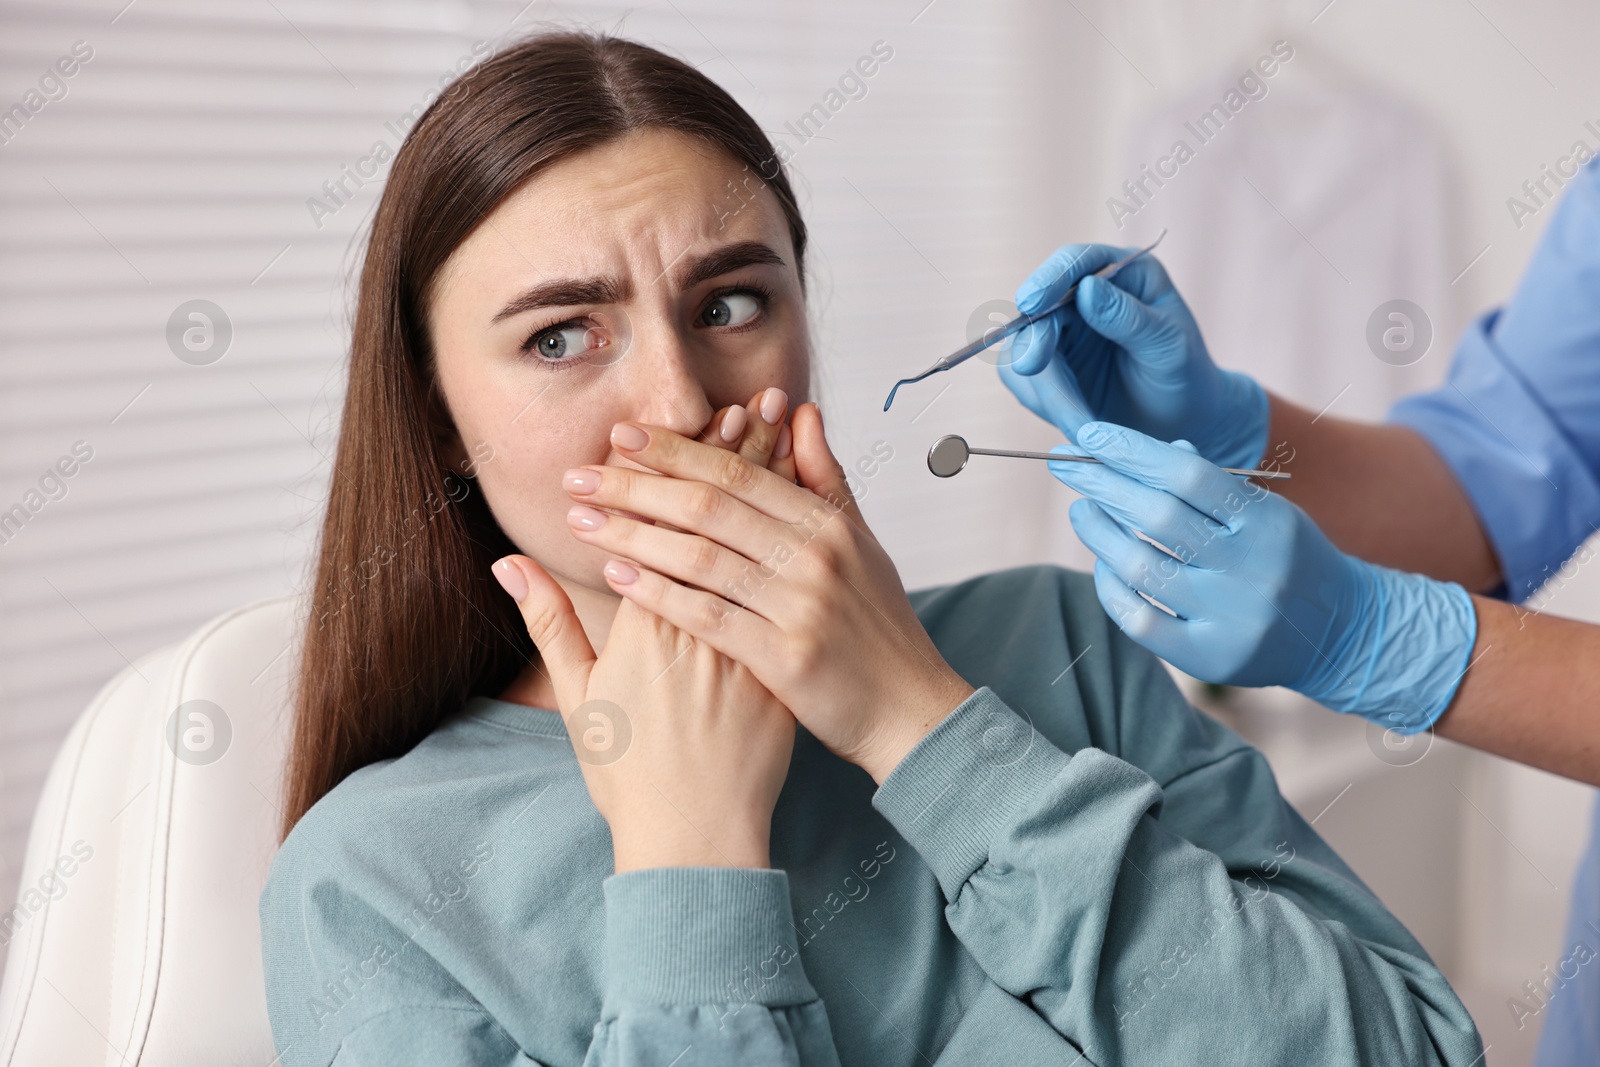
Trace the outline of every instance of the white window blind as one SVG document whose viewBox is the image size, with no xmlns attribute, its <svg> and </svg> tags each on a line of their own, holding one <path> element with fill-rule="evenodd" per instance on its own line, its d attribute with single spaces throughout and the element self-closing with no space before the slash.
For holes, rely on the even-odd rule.
<svg viewBox="0 0 1600 1067">
<path fill-rule="evenodd" d="M 942 432 L 1024 447 L 1048 440 L 978 364 L 905 393 L 888 416 L 878 412 L 888 383 L 963 342 L 969 314 L 986 299 L 1004 297 L 1063 234 L 1077 176 L 1058 161 L 1088 139 L 1077 110 L 1025 93 L 1015 56 L 1032 54 L 1062 16 L 1039 4 L 1007 10 L 960 0 L 805 4 L 686 0 L 636 7 L 512 2 L 56 0 L 0 7 L 0 165 L 0 514 L 0 625 L 0 885 L 10 894 L 39 786 L 63 734 L 96 689 L 131 661 L 231 607 L 298 587 L 317 530 L 343 385 L 349 279 L 360 260 L 353 241 L 383 187 L 374 146 L 396 149 L 409 115 L 458 64 L 544 23 L 610 28 L 687 58 L 731 91 L 792 154 L 791 170 L 813 231 L 812 310 L 831 439 L 845 464 L 891 447 L 894 458 L 863 480 L 866 511 L 914 587 L 1040 558 L 1041 470 L 1001 468 L 979 477 L 934 483 L 922 465 L 927 445 Z M 206 321 L 179 315 L 176 355 L 168 320 L 193 300 L 214 304 L 212 344 L 232 330 L 220 359 L 183 349 L 182 334 L 203 345 Z M 1056 33 L 1050 59 L 1080 74 L 1099 60 L 1076 33 Z M 840 79 L 877 46 L 878 65 L 861 96 L 844 96 Z M 1028 222 L 1018 190 L 1048 186 L 1048 205 Z M 1044 112 L 1053 120 L 1051 138 L 1034 136 Z"/>
</svg>

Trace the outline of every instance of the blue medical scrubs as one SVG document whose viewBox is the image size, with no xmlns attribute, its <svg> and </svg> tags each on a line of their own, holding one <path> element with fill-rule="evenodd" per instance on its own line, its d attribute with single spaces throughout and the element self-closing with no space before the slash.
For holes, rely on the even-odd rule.
<svg viewBox="0 0 1600 1067">
<path fill-rule="evenodd" d="M 1532 261 L 1509 305 L 1481 316 L 1460 343 L 1447 382 L 1437 390 L 1403 400 L 1391 412 L 1390 421 L 1416 429 L 1435 446 L 1466 491 L 1500 561 L 1505 583 L 1499 594 L 1518 603 L 1560 575 L 1569 558 L 1600 526 L 1600 159 L 1573 175 L 1553 212 Z M 1518 998 L 1544 1022 L 1536 1067 L 1600 1065 L 1600 807 L 1596 807 L 1589 846 L 1578 873 L 1567 934 L 1558 957 L 1550 961 L 1551 993 L 1542 1005 L 1519 989 Z M 1550 608 L 1561 611 L 1559 596 Z"/>
</svg>

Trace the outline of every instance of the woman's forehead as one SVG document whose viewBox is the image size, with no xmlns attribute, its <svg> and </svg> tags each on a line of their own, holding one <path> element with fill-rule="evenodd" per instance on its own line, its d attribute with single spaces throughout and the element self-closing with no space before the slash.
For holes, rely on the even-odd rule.
<svg viewBox="0 0 1600 1067">
<path fill-rule="evenodd" d="M 478 286 L 513 275 L 526 284 L 547 277 L 626 273 L 639 284 L 662 280 L 683 259 L 736 241 L 767 243 L 792 267 L 793 255 L 786 220 L 774 194 L 759 177 L 704 141 L 671 131 L 645 130 L 565 158 L 533 177 L 495 209 L 458 248 L 442 272 L 440 294 L 465 285 Z"/>
</svg>

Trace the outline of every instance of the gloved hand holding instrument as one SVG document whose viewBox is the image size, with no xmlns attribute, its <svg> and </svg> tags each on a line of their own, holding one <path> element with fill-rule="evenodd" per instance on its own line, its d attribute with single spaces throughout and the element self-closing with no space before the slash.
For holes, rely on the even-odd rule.
<svg viewBox="0 0 1600 1067">
<path fill-rule="evenodd" d="M 1250 686 L 1286 685 L 1336 711 L 1356 713 L 1405 735 L 1427 729 L 1448 708 L 1467 667 L 1478 627 L 1472 598 L 1461 586 L 1372 564 L 1338 551 L 1300 508 L 1282 497 L 1218 469 L 1184 441 L 1170 444 L 1106 422 L 1081 424 L 1077 451 L 1100 458 L 1101 464 L 1051 463 L 1054 476 L 1086 497 L 1072 504 L 1068 515 L 1081 540 L 1096 556 L 1095 585 L 1101 603 L 1123 631 L 1162 658 L 1204 681 Z"/>
<path fill-rule="evenodd" d="M 1196 321 L 1159 261 L 1150 255 L 1132 259 L 1112 280 L 1095 273 L 1131 250 L 1096 244 L 1061 247 L 1017 289 L 1016 304 L 1026 314 L 1048 307 L 1076 285 L 1078 297 L 1019 332 L 1011 343 L 1010 360 L 999 365 L 1001 379 L 1025 406 L 1075 441 L 1080 426 L 1095 419 L 1115 422 L 1163 440 L 1186 439 L 1194 444 L 1201 455 L 1222 467 L 1251 468 L 1260 463 L 1267 440 L 1268 400 L 1265 391 L 1248 375 L 1218 369 L 1208 354 Z"/>
</svg>

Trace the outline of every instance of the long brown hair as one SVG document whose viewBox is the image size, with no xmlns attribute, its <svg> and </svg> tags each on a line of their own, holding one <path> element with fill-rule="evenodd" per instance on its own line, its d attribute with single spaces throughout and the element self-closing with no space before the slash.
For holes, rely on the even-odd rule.
<svg viewBox="0 0 1600 1067">
<path fill-rule="evenodd" d="M 348 384 L 299 667 L 281 834 L 351 772 L 406 752 L 473 694 L 498 695 L 536 653 L 515 605 L 492 581 L 491 562 L 515 550 L 477 491 L 448 467 L 446 448 L 451 426 L 437 388 L 426 315 L 434 275 L 455 249 L 504 199 L 546 166 L 639 129 L 664 128 L 696 136 L 748 168 L 747 188 L 770 187 L 786 217 L 802 279 L 806 230 L 780 160 L 755 120 L 724 91 L 690 65 L 641 44 L 602 35 L 562 32 L 529 37 L 483 61 L 449 86 L 419 118 L 394 160 L 368 239 L 354 318 Z"/>
</svg>

